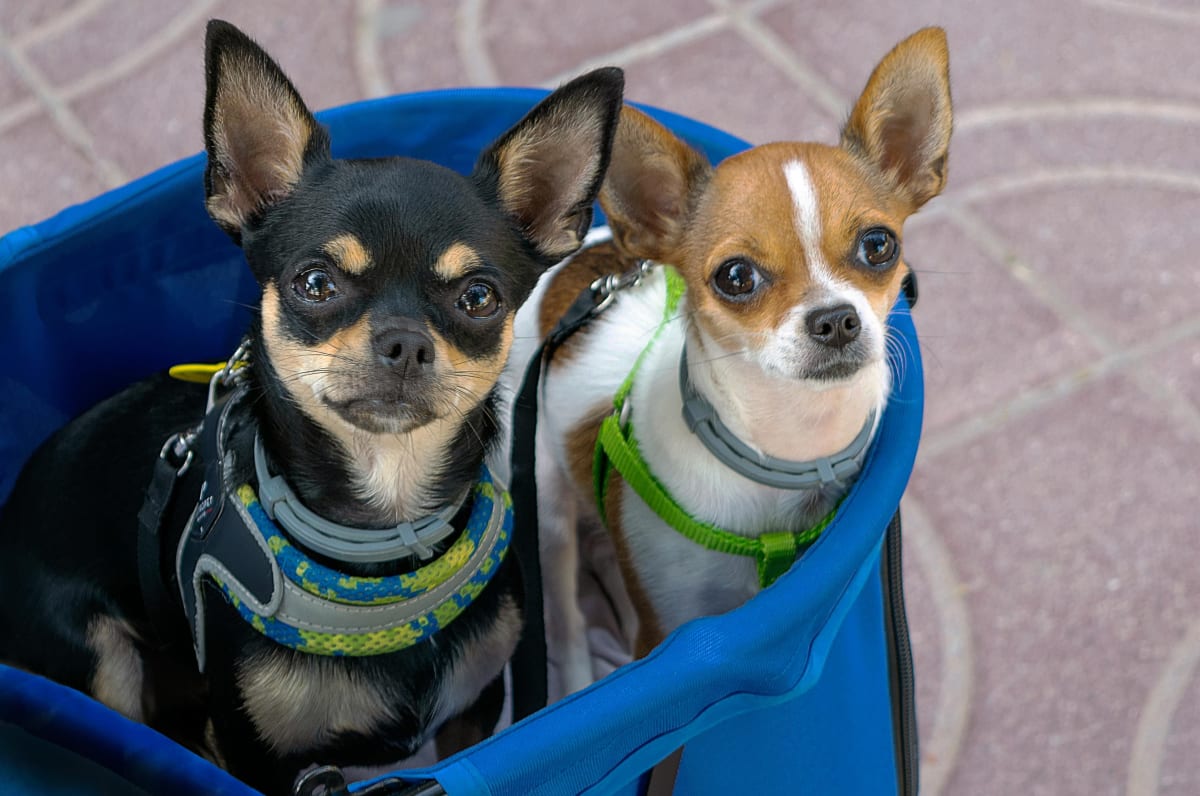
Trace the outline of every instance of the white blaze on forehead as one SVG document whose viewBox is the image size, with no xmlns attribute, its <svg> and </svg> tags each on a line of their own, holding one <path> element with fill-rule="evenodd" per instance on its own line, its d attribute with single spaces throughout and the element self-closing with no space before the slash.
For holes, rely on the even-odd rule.
<svg viewBox="0 0 1200 796">
<path fill-rule="evenodd" d="M 795 221 L 800 240 L 813 275 L 827 282 L 831 280 L 831 276 L 822 256 L 820 208 L 816 191 L 808 169 L 801 160 L 791 160 L 784 165 L 784 173 L 795 210 Z"/>
</svg>

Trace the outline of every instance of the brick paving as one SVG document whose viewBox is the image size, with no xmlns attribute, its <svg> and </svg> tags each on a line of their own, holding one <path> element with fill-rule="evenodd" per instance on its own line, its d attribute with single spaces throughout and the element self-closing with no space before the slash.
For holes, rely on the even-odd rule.
<svg viewBox="0 0 1200 796">
<path fill-rule="evenodd" d="M 780 138 L 832 138 L 872 66 L 893 43 L 922 25 L 939 23 L 949 30 L 956 122 L 948 191 L 908 225 L 906 250 L 923 275 L 918 313 L 929 391 L 926 434 L 906 504 L 910 614 L 916 648 L 924 794 L 1200 794 L 1200 514 L 1200 271 L 1194 264 L 1200 197 L 1200 6 L 1187 0 L 1017 0 L 1001 3 L 738 0 L 612 0 L 587 4 L 539 0 L 289 2 L 58 0 L 1 0 L 0 31 L 0 230 L 30 223 L 201 148 L 203 21 L 217 15 L 241 25 L 275 55 L 317 109 L 387 93 L 462 85 L 552 85 L 595 64 L 616 63 L 628 69 L 628 96 L 698 118 L 757 143 Z"/>
</svg>

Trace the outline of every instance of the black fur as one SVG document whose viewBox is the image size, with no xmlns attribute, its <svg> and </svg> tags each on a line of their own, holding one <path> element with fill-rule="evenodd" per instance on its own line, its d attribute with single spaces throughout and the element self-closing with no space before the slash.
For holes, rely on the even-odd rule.
<svg viewBox="0 0 1200 796">
<path fill-rule="evenodd" d="M 404 158 L 336 162 L 330 155 L 328 138 L 274 62 L 237 28 L 215 20 L 209 24 L 206 51 L 208 95 L 204 116 L 209 163 L 204 182 L 214 219 L 241 245 L 256 280 L 279 298 L 279 326 L 267 331 L 260 316 L 251 327 L 250 405 L 270 459 L 309 507 L 335 521 L 360 527 L 390 527 L 397 518 L 358 497 L 352 485 L 355 464 L 334 430 L 300 406 L 293 392 L 295 363 L 270 361 L 264 340 L 270 335 L 303 351 L 330 344 L 340 332 L 365 326 L 375 338 L 391 324 L 435 334 L 460 353 L 468 370 L 479 360 L 503 359 L 503 326 L 529 294 L 542 271 L 556 259 L 528 235 L 530 223 L 500 196 L 502 156 L 512 131 L 481 156 L 476 172 L 467 178 L 433 164 Z M 238 776 L 269 793 L 286 792 L 297 772 L 310 764 L 374 765 L 406 758 L 438 728 L 431 725 L 453 664 L 496 625 L 504 604 L 521 602 L 518 572 L 511 555 L 471 607 L 429 641 L 395 653 L 367 658 L 321 658 L 322 664 L 355 673 L 390 695 L 391 719 L 369 736 L 331 729 L 305 751 L 271 748 L 252 722 L 237 671 L 248 661 L 282 657 L 290 667 L 306 656 L 277 646 L 248 626 L 214 589 L 207 594 L 208 672 L 197 675 L 179 613 L 180 634 L 161 638 L 146 616 L 137 578 L 136 519 L 160 446 L 171 433 L 196 423 L 203 413 L 205 388 L 154 376 L 100 404 L 52 436 L 29 460 L 0 516 L 0 659 L 90 693 L 99 660 L 86 638 L 95 617 L 116 617 L 133 629 L 145 676 L 142 701 L 147 721 L 193 749 L 215 753 Z M 536 179 L 532 191 L 569 191 L 562 229 L 586 228 L 617 124 L 622 86 L 621 71 L 605 68 L 578 79 L 550 97 L 514 128 L 587 119 L 598 132 L 585 157 L 601 166 L 578 185 L 555 186 Z M 374 399 L 363 422 L 419 426 L 441 409 L 426 394 L 439 388 L 439 378 L 430 368 L 398 369 L 374 349 L 343 378 L 350 389 Z M 457 412 L 442 460 L 403 476 L 428 485 L 434 506 L 456 497 L 472 483 L 498 432 L 494 391 Z M 279 119 L 255 120 L 247 102 L 230 110 L 227 88 L 250 81 L 276 101 L 261 113 L 281 112 L 297 124 L 295 140 L 302 144 L 300 172 L 287 180 L 246 154 L 271 147 L 223 147 L 242 129 L 255 136 Z M 325 244 L 346 233 L 362 244 L 374 265 L 358 274 L 340 272 Z M 467 246 L 479 260 L 469 274 L 448 282 L 431 271 L 438 258 L 455 243 Z M 458 301 L 470 283 L 482 281 L 492 289 L 500 305 L 493 317 L 469 318 Z M 304 274 L 318 266 L 337 283 L 337 299 L 316 303 L 304 300 Z M 497 680 L 465 711 L 488 733 L 498 718 Z M 420 562 L 404 560 L 368 566 L 326 562 L 352 574 L 389 574 L 410 570 Z M 248 433 L 232 442 L 244 480 L 253 482 Z M 203 736 L 208 720 L 215 732 L 215 750 Z M 532 140 L 556 140 L 552 127 Z"/>
</svg>

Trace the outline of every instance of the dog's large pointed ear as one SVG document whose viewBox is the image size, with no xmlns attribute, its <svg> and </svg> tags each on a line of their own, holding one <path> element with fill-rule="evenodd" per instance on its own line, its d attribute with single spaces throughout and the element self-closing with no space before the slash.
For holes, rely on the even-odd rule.
<svg viewBox="0 0 1200 796">
<path fill-rule="evenodd" d="M 329 155 L 329 139 L 280 68 L 256 43 L 231 24 L 218 20 L 209 21 L 206 34 L 206 102 L 204 114 L 204 133 L 208 162 L 205 174 L 206 204 L 210 216 L 237 241 L 242 228 L 264 209 L 289 194 L 299 180 L 306 165 Z"/>
<path fill-rule="evenodd" d="M 624 87 L 623 70 L 606 66 L 572 80 L 549 95 L 482 154 L 472 175 L 484 193 L 494 197 L 540 254 L 549 261 L 558 260 L 578 250 L 592 221 L 592 208 L 608 165 Z"/>
<path fill-rule="evenodd" d="M 841 135 L 842 147 L 866 162 L 881 174 L 888 186 L 906 199 L 914 211 L 942 191 L 946 180 L 947 157 L 952 126 L 952 112 L 949 79 L 949 56 L 945 31 L 933 26 L 919 31 L 898 44 L 875 68 Z"/>
<path fill-rule="evenodd" d="M 622 111 L 609 171 L 600 194 L 601 205 L 608 218 L 617 245 L 631 257 L 670 262 L 682 238 L 693 197 L 699 193 L 711 174 L 712 168 L 704 156 L 676 137 L 662 125 L 637 109 L 627 106 Z"/>
</svg>

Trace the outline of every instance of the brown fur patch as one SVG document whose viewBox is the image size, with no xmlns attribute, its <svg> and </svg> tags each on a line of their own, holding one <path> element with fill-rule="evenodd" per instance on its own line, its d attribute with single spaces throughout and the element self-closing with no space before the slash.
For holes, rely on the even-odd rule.
<svg viewBox="0 0 1200 796">
<path fill-rule="evenodd" d="M 614 240 L 621 251 L 634 258 L 644 258 L 659 261 L 671 261 L 685 233 L 684 226 L 693 196 L 703 185 L 711 169 L 706 159 L 643 112 L 629 106 L 623 106 L 614 142 L 611 162 L 599 198 L 613 230 Z"/>
<path fill-rule="evenodd" d="M 539 305 L 539 332 L 543 338 L 550 332 L 584 289 L 599 277 L 616 273 L 623 273 L 633 268 L 638 260 L 620 254 L 612 243 L 603 243 L 580 251 L 568 264 L 556 272 Z M 578 348 L 577 342 L 589 332 L 585 326 L 567 340 L 555 353 L 552 365 L 568 361 Z"/>
<path fill-rule="evenodd" d="M 373 265 L 373 260 L 370 254 L 359 239 L 353 233 L 344 233 L 325 243 L 321 248 L 332 257 L 340 270 L 353 275 L 360 275 Z"/>
</svg>

